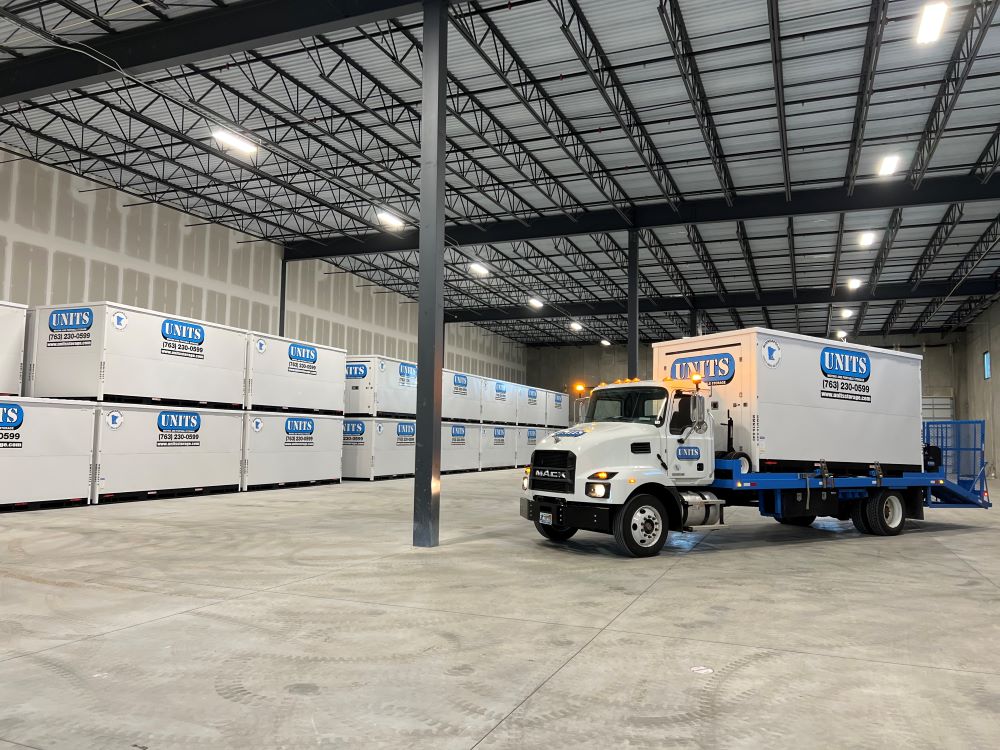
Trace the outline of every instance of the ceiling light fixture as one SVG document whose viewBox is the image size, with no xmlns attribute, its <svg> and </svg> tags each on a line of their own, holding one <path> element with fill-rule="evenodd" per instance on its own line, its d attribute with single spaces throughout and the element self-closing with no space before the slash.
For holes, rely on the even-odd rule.
<svg viewBox="0 0 1000 750">
<path fill-rule="evenodd" d="M 883 157 L 879 165 L 878 172 L 878 176 L 883 177 L 890 176 L 895 173 L 899 165 L 900 158 L 898 154 L 891 154 Z"/>
<path fill-rule="evenodd" d="M 606 339 L 602 339 L 600 343 L 603 346 L 611 346 L 611 342 L 610 341 Z"/>
<path fill-rule="evenodd" d="M 931 44 L 940 38 L 949 7 L 946 2 L 932 2 L 924 5 L 922 11 L 916 39 L 917 44 Z"/>
<path fill-rule="evenodd" d="M 482 264 L 478 262 L 471 262 L 468 267 L 469 271 L 477 275 L 482 276 L 487 276 L 491 273 L 488 268 Z"/>
<path fill-rule="evenodd" d="M 842 341 L 846 341 L 848 335 L 846 331 L 842 330 L 838 330 L 836 333 L 836 337 L 840 340 Z"/>
<path fill-rule="evenodd" d="M 227 130 L 220 128 L 216 128 L 212 130 L 212 137 L 220 144 L 249 155 L 255 153 L 258 149 L 257 145 L 245 138 Z"/>
<path fill-rule="evenodd" d="M 860 234 L 859 240 L 859 244 L 863 247 L 868 247 L 873 245 L 875 241 L 875 233 L 871 231 L 865 231 Z"/>
<path fill-rule="evenodd" d="M 861 280 L 857 278 L 852 278 L 847 281 L 847 286 L 849 290 L 856 290 L 860 288 L 862 284 Z"/>
<path fill-rule="evenodd" d="M 840 312 L 840 317 L 843 319 L 849 319 L 854 315 L 853 310 L 849 309 L 842 309 Z"/>
<path fill-rule="evenodd" d="M 584 328 L 583 327 L 579 322 L 574 321 L 570 323 L 570 329 L 574 331 L 580 331 Z"/>
<path fill-rule="evenodd" d="M 536 309 L 540 309 L 544 307 L 544 303 L 540 300 L 534 297 L 528 299 L 528 304 L 532 307 Z"/>
<path fill-rule="evenodd" d="M 380 223 L 386 228 L 392 230 L 402 229 L 405 225 L 404 221 L 389 211 L 381 210 L 377 210 L 376 216 Z"/>
</svg>

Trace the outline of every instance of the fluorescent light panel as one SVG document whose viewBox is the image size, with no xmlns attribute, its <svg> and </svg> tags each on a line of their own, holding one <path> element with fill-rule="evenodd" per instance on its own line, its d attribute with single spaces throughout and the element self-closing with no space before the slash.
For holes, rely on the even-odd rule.
<svg viewBox="0 0 1000 750">
<path fill-rule="evenodd" d="M 852 278 L 848 280 L 847 285 L 849 290 L 855 290 L 859 289 L 862 284 L 861 280 L 856 278 Z"/>
<path fill-rule="evenodd" d="M 383 210 L 378 210 L 376 213 L 376 217 L 383 226 L 389 229 L 400 229 L 404 227 L 404 223 L 402 219 L 387 211 Z"/>
<path fill-rule="evenodd" d="M 840 317 L 843 319 L 850 319 L 853 315 L 853 310 L 849 309 L 842 309 L 840 312 Z"/>
<path fill-rule="evenodd" d="M 837 338 L 842 340 L 846 340 L 847 336 L 848 335 L 846 331 L 842 330 L 838 330 L 836 333 Z"/>
<path fill-rule="evenodd" d="M 916 39 L 917 44 L 931 44 L 940 38 L 949 8 L 948 4 L 944 2 L 932 2 L 924 5 L 922 11 Z"/>
<path fill-rule="evenodd" d="M 222 128 L 216 128 L 212 130 L 212 136 L 218 143 L 246 154 L 253 154 L 258 150 L 255 144 L 243 137 Z"/>
<path fill-rule="evenodd" d="M 488 268 L 482 264 L 478 262 L 471 262 L 468 267 L 470 272 L 480 276 L 487 276 L 490 272 Z"/>
<path fill-rule="evenodd" d="M 540 300 L 534 297 L 528 299 L 528 304 L 532 307 L 536 309 L 540 309 L 544 307 L 544 303 Z"/>
<path fill-rule="evenodd" d="M 868 247 L 873 245 L 875 241 L 875 233 L 870 231 L 865 231 L 860 234 L 859 239 L 859 244 L 864 247 Z"/>
<path fill-rule="evenodd" d="M 602 339 L 600 343 L 604 346 L 611 346 L 611 342 L 610 341 L 606 339 Z"/>
<path fill-rule="evenodd" d="M 895 154 L 884 156 L 881 161 L 878 170 L 878 176 L 883 177 L 890 176 L 895 173 L 898 167 L 900 159 L 899 155 Z"/>
<path fill-rule="evenodd" d="M 584 328 L 583 327 L 579 322 L 574 321 L 570 323 L 570 329 L 574 331 L 580 331 Z"/>
</svg>

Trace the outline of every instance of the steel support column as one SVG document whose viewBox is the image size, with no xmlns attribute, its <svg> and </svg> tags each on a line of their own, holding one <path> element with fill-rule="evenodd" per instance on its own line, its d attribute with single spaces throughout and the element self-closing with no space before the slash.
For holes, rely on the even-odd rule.
<svg viewBox="0 0 1000 750">
<path fill-rule="evenodd" d="M 689 311 L 688 324 L 688 336 L 696 336 L 701 335 L 700 315 L 698 309 L 694 308 Z"/>
<path fill-rule="evenodd" d="M 447 0 L 424 0 L 423 25 L 423 101 L 420 128 L 421 143 L 418 326 L 418 371 L 413 536 L 414 547 L 436 547 L 439 541 L 442 372 L 444 361 L 444 264 L 445 153 L 447 44 Z"/>
<path fill-rule="evenodd" d="M 627 265 L 628 285 L 628 322 L 627 361 L 629 378 L 638 378 L 639 322 L 639 276 L 638 253 L 638 231 L 630 230 L 628 234 L 628 261 Z"/>
<path fill-rule="evenodd" d="M 286 318 L 286 299 L 288 260 L 282 256 L 280 271 L 279 302 L 278 336 L 285 336 Z"/>
</svg>

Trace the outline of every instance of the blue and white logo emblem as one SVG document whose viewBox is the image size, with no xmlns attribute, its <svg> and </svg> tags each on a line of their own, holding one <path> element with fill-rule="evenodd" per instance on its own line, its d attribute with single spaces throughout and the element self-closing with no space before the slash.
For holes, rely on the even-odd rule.
<svg viewBox="0 0 1000 750">
<path fill-rule="evenodd" d="M 505 428 L 501 427 L 494 427 L 494 438 L 497 439 L 501 439 L 501 440 L 505 438 L 506 434 Z"/>
<path fill-rule="evenodd" d="M 161 432 L 179 432 L 190 433 L 199 432 L 201 425 L 201 415 L 195 412 L 169 411 L 163 411 L 158 414 L 157 421 L 157 426 Z"/>
<path fill-rule="evenodd" d="M 258 417 L 252 420 L 252 429 L 257 433 L 261 432 L 263 428 L 264 424 L 263 420 Z"/>
<path fill-rule="evenodd" d="M 105 419 L 108 426 L 111 430 L 116 430 L 120 428 L 124 421 L 124 417 L 121 411 L 113 410 L 106 415 Z"/>
<path fill-rule="evenodd" d="M 267 344 L 266 340 L 262 338 L 258 338 L 255 343 L 255 347 L 258 353 L 262 354 L 266 352 L 267 348 Z"/>
<path fill-rule="evenodd" d="M 0 403 L 0 430 L 16 430 L 22 426 L 24 419 L 24 411 L 21 405 L 14 403 Z"/>
<path fill-rule="evenodd" d="M 769 368 L 776 368 L 780 362 L 782 354 L 781 348 L 772 338 L 763 343 L 761 350 L 761 354 L 763 361 Z"/>
<path fill-rule="evenodd" d="M 699 374 L 704 384 L 723 384 L 731 382 L 735 374 L 736 364 L 735 359 L 731 353 L 719 353 L 679 358 L 672 363 L 669 376 L 674 379 L 689 379 L 695 374 Z"/>
<path fill-rule="evenodd" d="M 285 419 L 285 431 L 287 435 L 312 435 L 315 430 L 315 422 L 312 418 L 302 417 L 290 417 Z"/>
<path fill-rule="evenodd" d="M 697 446 L 679 445 L 676 450 L 676 456 L 678 460 L 693 461 L 700 460 L 701 456 L 700 448 Z"/>
<path fill-rule="evenodd" d="M 363 379 L 367 377 L 368 373 L 368 368 L 366 364 L 360 363 L 347 363 L 346 368 L 346 379 Z"/>
<path fill-rule="evenodd" d="M 291 343 L 288 348 L 288 356 L 290 361 L 311 364 L 315 364 L 318 360 L 318 351 L 315 347 L 296 343 Z"/>
<path fill-rule="evenodd" d="M 189 344 L 200 345 L 204 343 L 205 339 L 205 329 L 200 325 L 193 323 L 171 319 L 164 319 L 161 325 L 161 333 L 163 338 L 168 341 L 172 341 Z"/>
<path fill-rule="evenodd" d="M 400 363 L 399 368 L 399 374 L 401 378 L 409 380 L 415 380 L 417 377 L 417 365 L 410 363 Z"/>
<path fill-rule="evenodd" d="M 453 425 L 451 428 L 451 434 L 454 439 L 459 437 L 464 438 L 466 435 L 466 427 L 459 425 Z"/>
<path fill-rule="evenodd" d="M 416 427 L 414 422 L 401 422 L 397 424 L 396 433 L 398 437 L 415 436 L 416 432 Z"/>
<path fill-rule="evenodd" d="M 832 347 L 825 347 L 821 353 L 821 371 L 828 377 L 840 378 L 863 381 L 867 381 L 871 374 L 871 361 L 869 355 L 865 352 Z"/>
<path fill-rule="evenodd" d="M 128 317 L 123 311 L 114 311 L 111 317 L 111 321 L 114 328 L 119 331 L 124 331 L 128 325 Z"/>
<path fill-rule="evenodd" d="M 365 423 L 361 420 L 345 420 L 343 424 L 343 434 L 346 436 L 363 436 L 365 433 Z"/>
<path fill-rule="evenodd" d="M 453 385 L 457 388 L 468 388 L 468 376 L 464 374 L 454 374 L 453 379 Z"/>
<path fill-rule="evenodd" d="M 537 430 L 533 428 L 529 428 L 527 431 L 527 445 L 537 445 Z"/>
<path fill-rule="evenodd" d="M 561 408 L 563 404 L 563 394 L 555 394 L 554 399 L 554 404 L 556 408 Z"/>
<path fill-rule="evenodd" d="M 585 434 L 584 430 L 569 429 L 571 430 L 562 430 L 555 433 L 550 437 L 557 438 L 574 438 L 579 437 Z"/>
<path fill-rule="evenodd" d="M 94 317 L 92 308 L 82 307 L 80 308 L 67 308 L 54 310 L 49 314 L 48 323 L 50 331 L 56 332 L 63 331 L 77 331 L 88 330 L 92 327 Z"/>
</svg>

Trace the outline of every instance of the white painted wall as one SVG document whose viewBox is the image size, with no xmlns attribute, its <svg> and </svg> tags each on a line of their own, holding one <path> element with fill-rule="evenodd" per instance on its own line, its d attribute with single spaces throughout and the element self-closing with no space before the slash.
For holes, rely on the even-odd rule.
<svg viewBox="0 0 1000 750">
<path fill-rule="evenodd" d="M 277 333 L 280 248 L 157 204 L 137 204 L 139 199 L 27 160 L 14 160 L 0 152 L 0 295 L 0 299 L 33 305 L 108 300 L 271 333 Z M 416 304 L 317 260 L 290 264 L 287 287 L 286 335 L 322 344 L 344 347 L 354 354 L 370 353 L 416 359 Z M 451 324 L 446 327 L 446 367 L 514 381 L 524 381 L 525 349 L 520 345 L 470 325 Z"/>
</svg>

